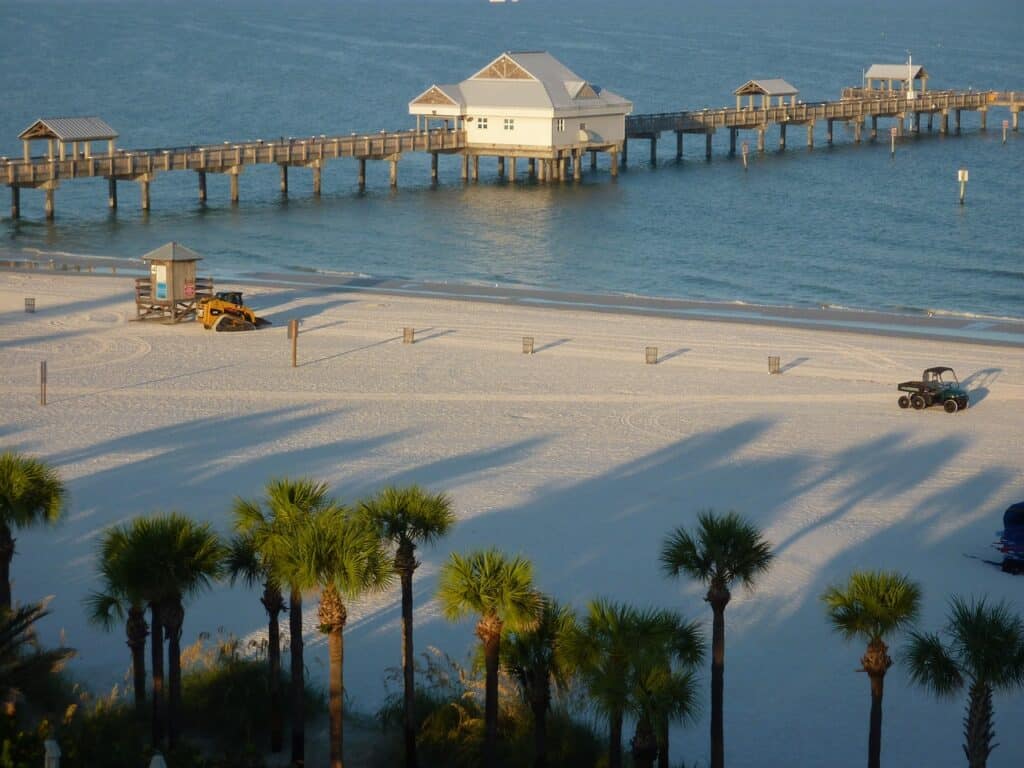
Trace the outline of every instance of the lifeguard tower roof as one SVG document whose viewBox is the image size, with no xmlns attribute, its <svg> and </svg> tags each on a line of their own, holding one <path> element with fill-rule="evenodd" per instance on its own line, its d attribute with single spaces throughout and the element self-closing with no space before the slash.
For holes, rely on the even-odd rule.
<svg viewBox="0 0 1024 768">
<path fill-rule="evenodd" d="M 171 261 L 176 262 L 195 261 L 202 260 L 202 256 L 182 244 L 172 241 L 161 246 L 147 253 L 140 258 L 144 261 Z"/>
</svg>

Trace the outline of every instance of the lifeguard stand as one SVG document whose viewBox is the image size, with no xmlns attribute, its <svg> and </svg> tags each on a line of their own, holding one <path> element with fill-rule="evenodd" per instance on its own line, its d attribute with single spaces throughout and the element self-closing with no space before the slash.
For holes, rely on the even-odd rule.
<svg viewBox="0 0 1024 768">
<path fill-rule="evenodd" d="M 196 263 L 203 258 L 190 249 L 176 242 L 170 242 L 142 256 L 141 260 L 149 265 L 150 276 L 136 279 L 136 297 L 137 319 L 158 319 L 173 323 L 194 318 L 199 300 L 213 295 L 213 282 L 211 278 L 196 278 Z"/>
</svg>

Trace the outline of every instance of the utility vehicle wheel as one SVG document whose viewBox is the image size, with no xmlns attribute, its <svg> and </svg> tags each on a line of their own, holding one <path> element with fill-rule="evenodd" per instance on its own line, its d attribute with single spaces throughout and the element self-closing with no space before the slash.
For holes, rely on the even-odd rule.
<svg viewBox="0 0 1024 768">
<path fill-rule="evenodd" d="M 952 414 L 957 412 L 958 408 L 957 400 L 953 399 L 949 399 L 944 402 L 943 407 L 946 413 Z"/>
<path fill-rule="evenodd" d="M 898 405 L 901 409 L 905 409 L 909 408 L 910 404 L 910 400 L 907 396 L 903 395 L 898 398 Z"/>
<path fill-rule="evenodd" d="M 924 397 L 918 394 L 913 394 L 910 399 L 910 403 L 913 409 L 920 410 L 925 408 L 926 404 Z"/>
<path fill-rule="evenodd" d="M 969 398 L 965 397 L 958 401 L 958 406 L 959 410 L 966 410 L 969 405 Z"/>
<path fill-rule="evenodd" d="M 214 330 L 218 332 L 250 331 L 255 329 L 255 325 L 242 318 L 227 314 L 223 314 L 218 319 L 214 326 Z"/>
</svg>

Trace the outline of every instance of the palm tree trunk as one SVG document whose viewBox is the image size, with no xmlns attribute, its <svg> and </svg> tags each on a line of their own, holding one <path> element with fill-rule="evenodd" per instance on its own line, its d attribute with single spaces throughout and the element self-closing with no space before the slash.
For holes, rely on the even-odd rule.
<svg viewBox="0 0 1024 768">
<path fill-rule="evenodd" d="M 403 722 L 405 749 L 405 768 L 417 768 L 416 749 L 416 730 L 413 631 L 413 602 L 412 583 L 415 560 L 411 558 L 413 567 L 404 567 L 400 570 L 402 627 L 402 660 L 404 687 L 404 711 Z"/>
<path fill-rule="evenodd" d="M 291 735 L 291 759 L 293 768 L 304 768 L 304 681 L 303 635 L 302 628 L 302 597 L 300 591 L 293 589 L 290 594 L 289 603 L 290 657 Z"/>
<path fill-rule="evenodd" d="M 884 682 L 884 675 L 870 674 L 869 676 L 871 687 L 871 699 L 868 752 L 868 768 L 880 768 L 882 709 L 882 705 Z"/>
<path fill-rule="evenodd" d="M 168 682 L 167 733 L 169 749 L 173 749 L 177 742 L 180 730 L 181 686 L 181 663 L 180 642 L 182 631 L 184 609 L 179 598 L 168 603 L 162 612 L 163 620 L 168 641 Z"/>
<path fill-rule="evenodd" d="M 343 632 L 347 617 L 347 611 L 337 590 L 329 584 L 322 591 L 318 612 L 321 631 L 328 635 L 329 677 L 329 747 L 331 768 L 343 768 L 343 711 L 344 677 L 343 665 L 344 659 Z"/>
<path fill-rule="evenodd" d="M 160 621 L 159 608 L 155 605 L 151 605 L 151 656 L 152 678 L 152 745 L 154 749 L 159 750 L 163 748 L 164 724 L 164 690 L 163 637 L 163 630 Z"/>
<path fill-rule="evenodd" d="M 534 741 L 535 747 L 534 768 L 546 768 L 547 764 L 547 725 L 546 718 L 549 707 L 547 699 L 543 699 L 533 702 L 532 706 L 534 722 Z"/>
<path fill-rule="evenodd" d="M 145 653 L 146 638 L 149 633 L 147 624 L 145 620 L 145 611 L 142 606 L 133 604 L 129 610 L 126 625 L 127 644 L 131 650 L 133 677 L 134 701 L 136 713 L 141 723 L 145 714 L 146 684 Z"/>
<path fill-rule="evenodd" d="M 281 659 L 279 614 L 284 609 L 283 599 L 280 590 L 268 582 L 265 586 L 262 602 L 268 613 L 268 681 L 270 712 L 270 740 L 272 753 L 280 753 L 283 748 L 283 717 L 281 695 Z"/>
<path fill-rule="evenodd" d="M 650 721 L 646 718 L 640 718 L 637 723 L 631 749 L 635 768 L 652 768 L 658 753 L 657 739 Z"/>
<path fill-rule="evenodd" d="M 669 763 L 669 725 L 668 718 L 662 717 L 658 725 L 658 768 L 670 768 Z"/>
<path fill-rule="evenodd" d="M 970 688 L 967 715 L 964 721 L 964 732 L 965 742 L 963 749 L 969 768 L 986 768 L 988 757 L 994 748 L 992 741 L 994 734 L 992 723 L 993 708 L 992 703 L 992 690 L 988 685 L 975 681 Z"/>
<path fill-rule="evenodd" d="M 724 691 L 724 656 L 725 632 L 724 613 L 726 602 L 716 595 L 716 599 L 709 599 L 713 612 L 711 679 L 711 709 L 710 728 L 711 750 L 711 768 L 724 768 L 724 726 L 723 713 Z"/>
<path fill-rule="evenodd" d="M 498 676 L 500 645 L 501 621 L 495 615 L 482 618 L 477 633 L 483 643 L 485 662 L 485 733 L 483 755 L 483 768 L 491 768 L 497 765 L 498 688 Z"/>
<path fill-rule="evenodd" d="M 15 551 L 15 543 L 9 525 L 4 523 L 0 525 L 0 611 L 7 611 L 11 610 L 12 600 L 10 578 L 10 567 Z"/>
<path fill-rule="evenodd" d="M 609 757 L 608 764 L 609 768 L 622 768 L 622 742 L 623 712 L 620 710 L 615 712 L 610 716 L 609 729 Z"/>
</svg>

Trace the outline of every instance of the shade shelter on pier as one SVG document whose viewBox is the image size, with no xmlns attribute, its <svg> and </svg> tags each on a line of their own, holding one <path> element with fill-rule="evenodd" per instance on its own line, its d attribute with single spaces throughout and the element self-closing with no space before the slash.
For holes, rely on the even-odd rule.
<svg viewBox="0 0 1024 768">
<path fill-rule="evenodd" d="M 924 94 L 927 89 L 928 74 L 922 66 L 909 63 L 902 64 L 872 64 L 866 72 L 864 86 L 868 90 L 895 91 L 914 92 L 914 81 L 921 81 L 920 93 Z"/>
<path fill-rule="evenodd" d="M 787 96 L 792 106 L 796 105 L 798 90 L 784 79 L 778 78 L 750 80 L 733 92 L 736 97 L 736 110 L 743 109 L 742 100 L 744 96 L 748 97 L 747 109 L 755 109 L 754 96 L 761 96 L 760 109 L 766 109 L 776 105 L 772 103 L 772 99 L 778 99 L 777 106 L 784 106 Z"/>
<path fill-rule="evenodd" d="M 136 279 L 136 297 L 137 319 L 160 319 L 175 323 L 195 316 L 199 299 L 212 296 L 213 284 L 210 278 L 196 278 L 196 263 L 203 258 L 194 251 L 176 242 L 170 242 L 144 255 L 140 259 L 149 266 L 149 277 Z"/>
<path fill-rule="evenodd" d="M 55 143 L 57 152 L 57 159 L 64 161 L 70 149 L 71 158 L 83 157 L 87 159 L 92 156 L 91 141 L 106 141 L 108 153 L 113 155 L 118 133 L 103 120 L 97 117 L 62 117 L 58 118 L 39 118 L 18 136 L 23 142 L 24 159 L 27 163 L 31 158 L 31 142 L 37 140 L 48 141 L 48 159 L 55 160 Z"/>
</svg>

